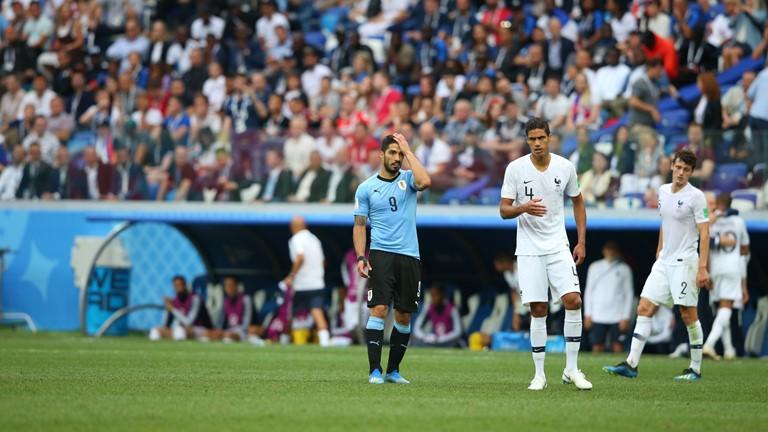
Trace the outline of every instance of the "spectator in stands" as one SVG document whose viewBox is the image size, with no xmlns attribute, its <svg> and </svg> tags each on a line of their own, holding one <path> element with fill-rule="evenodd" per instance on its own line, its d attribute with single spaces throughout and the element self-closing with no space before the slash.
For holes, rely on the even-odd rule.
<svg viewBox="0 0 768 432">
<path fill-rule="evenodd" d="M 64 101 L 61 97 L 57 96 L 51 102 L 51 114 L 48 120 L 47 129 L 58 139 L 60 143 L 67 143 L 70 137 L 72 132 L 75 128 L 75 124 L 74 117 L 66 112 Z"/>
<path fill-rule="evenodd" d="M 323 167 L 321 154 L 316 150 L 311 150 L 309 157 L 309 164 L 297 180 L 295 192 L 289 200 L 293 202 L 319 202 L 327 197 L 331 173 Z"/>
<path fill-rule="evenodd" d="M 747 71 L 742 76 L 740 81 L 726 92 L 721 101 L 723 112 L 723 117 L 724 141 L 729 142 L 728 155 L 732 160 L 746 160 L 749 156 L 749 144 L 745 132 L 749 116 L 749 108 L 747 104 L 747 94 L 748 90 L 755 78 L 755 72 L 751 71 Z"/>
<path fill-rule="evenodd" d="M 749 117 L 749 124 L 752 134 L 753 146 L 751 150 L 752 158 L 753 163 L 765 162 L 768 155 L 768 68 L 764 68 L 757 76 L 747 91 L 747 97 L 750 102 Z"/>
<path fill-rule="evenodd" d="M 196 200 L 198 197 L 198 191 L 196 182 L 197 176 L 193 167 L 189 162 L 187 149 L 182 146 L 176 146 L 174 153 L 173 161 L 164 173 L 157 196 L 157 201 L 163 201 L 168 200 L 179 201 Z"/>
<path fill-rule="evenodd" d="M 570 155 L 569 159 L 576 167 L 577 174 L 581 175 L 592 167 L 593 153 L 595 152 L 595 148 L 590 139 L 589 131 L 584 127 L 579 127 L 576 131 L 576 136 L 577 146 L 575 151 Z"/>
<path fill-rule="evenodd" d="M 158 64 L 168 64 L 168 53 L 171 43 L 167 41 L 166 34 L 166 26 L 163 20 L 158 19 L 152 22 L 150 31 L 148 48 L 144 57 L 143 63 L 148 66 Z"/>
<path fill-rule="evenodd" d="M 175 293 L 174 298 L 164 297 L 165 315 L 161 326 L 152 328 L 149 333 L 149 339 L 153 341 L 164 339 L 183 340 L 200 337 L 213 328 L 211 321 L 204 303 L 198 295 L 188 289 L 186 280 L 183 276 L 177 275 L 172 280 Z"/>
<path fill-rule="evenodd" d="M 672 11 L 672 39 L 678 51 L 680 70 L 676 85 L 682 86 L 687 85 L 695 81 L 697 75 L 703 67 L 705 70 L 708 66 L 701 61 L 705 54 L 704 35 L 707 22 L 706 15 L 699 9 L 689 8 L 688 0 L 673 0 Z"/>
<path fill-rule="evenodd" d="M 283 149 L 286 166 L 293 173 L 294 179 L 298 179 L 309 165 L 310 159 L 310 155 L 316 148 L 316 142 L 314 138 L 307 133 L 307 123 L 305 119 L 300 117 L 293 117 L 290 122 L 289 137 L 285 142 Z"/>
<path fill-rule="evenodd" d="M 456 153 L 450 166 L 450 171 L 453 178 L 452 185 L 459 187 L 479 179 L 483 176 L 491 173 L 492 167 L 492 157 L 487 151 L 480 147 L 480 137 L 476 131 L 469 131 L 465 136 L 463 144 L 456 149 Z M 435 177 L 432 177 L 433 181 L 433 188 L 435 185 Z"/>
<path fill-rule="evenodd" d="M 125 26 L 125 35 L 118 38 L 106 51 L 106 56 L 111 60 L 116 60 L 122 63 L 121 68 L 127 67 L 127 57 L 133 52 L 137 52 L 143 57 L 149 47 L 149 41 L 141 32 L 140 24 L 138 20 L 134 18 L 126 19 Z"/>
<path fill-rule="evenodd" d="M 334 203 L 350 203 L 354 201 L 354 195 L 359 184 L 356 173 L 353 166 L 349 162 L 349 153 L 347 149 L 343 148 L 338 150 L 332 165 L 328 169 L 330 173 L 328 192 L 323 202 Z"/>
<path fill-rule="evenodd" d="M 607 117 L 616 117 L 620 115 L 619 111 L 613 108 L 613 104 L 617 98 L 621 97 L 624 86 L 628 79 L 631 70 L 626 64 L 620 63 L 620 51 L 614 47 L 607 50 L 605 57 L 605 65 L 597 70 L 594 80 L 598 83 L 594 97 L 594 102 L 607 111 Z"/>
<path fill-rule="evenodd" d="M 353 165 L 357 167 L 369 163 L 374 155 L 376 160 L 380 160 L 379 155 L 380 146 L 378 141 L 371 135 L 367 122 L 363 121 L 356 121 L 354 128 L 354 133 L 349 139 L 348 147 L 350 154 L 350 159 Z"/>
<path fill-rule="evenodd" d="M 81 199 L 100 200 L 115 199 L 114 192 L 114 167 L 100 160 L 96 150 L 93 146 L 88 146 L 83 151 L 83 162 L 84 164 L 82 169 L 75 169 L 70 177 L 71 187 L 69 195 L 71 199 Z"/>
<path fill-rule="evenodd" d="M 677 53 L 673 44 L 670 40 L 661 37 L 650 31 L 646 31 L 641 35 L 642 45 L 642 49 L 644 50 L 646 58 L 651 59 L 660 59 L 663 64 L 663 69 L 668 79 L 674 81 L 678 78 L 679 68 Z"/>
<path fill-rule="evenodd" d="M 633 278 L 632 270 L 622 259 L 620 249 L 617 243 L 609 240 L 602 248 L 603 258 L 590 264 L 587 274 L 584 305 L 584 329 L 590 332 L 590 337 L 593 352 L 604 352 L 607 340 L 615 354 L 623 351 L 634 299 Z"/>
<path fill-rule="evenodd" d="M 726 41 L 722 48 L 723 70 L 726 70 L 735 65 L 744 57 L 752 54 L 752 51 L 758 47 L 763 38 L 764 26 L 766 19 L 766 12 L 763 5 L 758 3 L 754 0 L 746 0 L 743 2 L 736 0 L 724 0 L 726 13 L 730 19 L 729 23 L 733 34 L 733 38 Z"/>
<path fill-rule="evenodd" d="M 22 174 L 21 179 L 16 191 L 16 198 L 23 199 L 40 199 L 48 189 L 52 170 L 50 165 L 42 159 L 41 147 L 37 142 L 33 142 L 28 147 L 28 159 L 22 170 Z"/>
<path fill-rule="evenodd" d="M 289 118 L 284 114 L 283 107 L 283 97 L 275 92 L 269 95 L 267 106 L 268 110 L 264 127 L 265 133 L 269 136 L 276 137 L 284 135 L 289 128 L 290 122 Z"/>
<path fill-rule="evenodd" d="M 449 145 L 444 141 L 437 137 L 434 126 L 428 122 L 424 122 L 419 129 L 418 144 L 415 149 L 415 154 L 419 161 L 421 161 L 429 174 L 432 178 L 448 175 L 447 169 L 452 159 L 452 151 Z"/>
<path fill-rule="evenodd" d="M 658 143 L 657 137 L 655 133 L 647 133 L 640 136 L 639 144 L 634 165 L 634 174 L 640 179 L 642 183 L 647 183 L 657 170 L 657 165 L 659 157 L 663 155 L 663 148 Z"/>
<path fill-rule="evenodd" d="M 641 31 L 650 31 L 662 38 L 666 39 L 670 39 L 671 35 L 671 24 L 672 22 L 669 15 L 663 11 L 659 0 L 652 0 L 649 2 L 645 3 L 644 15 L 641 19 L 639 27 Z"/>
<path fill-rule="evenodd" d="M 652 58 L 647 61 L 645 75 L 640 76 L 632 86 L 632 91 L 629 100 L 629 123 L 631 136 L 639 140 L 639 135 L 651 133 L 654 133 L 656 123 L 661 122 L 661 115 L 658 109 L 658 104 L 660 96 L 660 91 L 657 82 L 661 77 L 663 72 L 662 63 L 660 59 Z"/>
<path fill-rule="evenodd" d="M 545 59 L 542 45 L 538 43 L 533 43 L 528 47 L 526 55 L 521 55 L 520 63 L 522 67 L 518 71 L 515 81 L 524 83 L 528 87 L 529 99 L 534 102 L 544 91 L 545 81 L 547 77 L 548 68 Z"/>
<path fill-rule="evenodd" d="M 657 165 L 657 171 L 651 179 L 648 189 L 650 191 L 657 195 L 659 187 L 664 184 L 672 182 L 672 165 L 671 158 L 665 154 L 659 157 Z M 653 205 L 648 207 L 657 208 Z M 653 199 L 657 199 L 657 196 Z"/>
<path fill-rule="evenodd" d="M 185 147 L 188 145 L 189 131 L 191 123 L 189 117 L 183 108 L 182 101 L 179 97 L 173 96 L 168 99 L 167 114 L 163 122 L 163 127 L 170 145 L 174 147 Z"/>
<path fill-rule="evenodd" d="M 570 40 L 563 37 L 561 33 L 562 27 L 561 21 L 555 17 L 551 17 L 548 22 L 549 36 L 544 46 L 544 49 L 547 60 L 547 64 L 550 69 L 550 73 L 561 75 L 564 71 L 567 64 L 575 54 L 575 44 Z"/>
<path fill-rule="evenodd" d="M 292 236 L 289 241 L 289 250 L 292 263 L 290 273 L 281 281 L 292 288 L 294 293 L 293 302 L 294 316 L 297 311 L 308 309 L 317 327 L 320 346 L 329 346 L 330 336 L 324 310 L 325 306 L 325 258 L 320 240 L 308 230 L 305 220 L 299 216 L 295 216 L 292 220 L 290 226 Z"/>
<path fill-rule="evenodd" d="M 690 182 L 703 188 L 707 188 L 707 182 L 711 179 L 715 166 L 715 157 L 711 145 L 704 141 L 704 133 L 702 125 L 693 121 L 688 127 L 688 141 L 679 145 L 677 150 L 687 149 L 693 152 L 697 157 L 697 164 L 691 177 Z"/>
<path fill-rule="evenodd" d="M 22 39 L 26 41 L 27 48 L 30 50 L 27 54 L 31 58 L 36 60 L 40 55 L 47 44 L 50 36 L 53 32 L 53 22 L 46 16 L 42 14 L 40 2 L 36 0 L 32 0 L 29 4 L 27 12 L 27 17 L 22 30 Z"/>
<path fill-rule="evenodd" d="M 574 131 L 578 127 L 593 129 L 597 127 L 599 123 L 600 109 L 598 102 L 591 92 L 589 83 L 585 74 L 579 72 L 574 79 L 574 91 L 569 98 L 570 110 L 566 117 L 565 129 L 569 131 Z"/>
<path fill-rule="evenodd" d="M 320 81 L 320 88 L 318 92 L 314 97 L 310 98 L 310 110 L 321 118 L 324 119 L 335 119 L 339 111 L 341 101 L 339 92 L 333 88 L 333 77 L 332 76 L 324 76 Z"/>
<path fill-rule="evenodd" d="M 146 176 L 142 167 L 134 163 L 131 159 L 129 149 L 125 147 L 119 147 L 116 152 L 115 179 L 115 189 L 114 194 L 118 200 L 142 200 L 147 199 L 148 195 Z"/>
<path fill-rule="evenodd" d="M 273 149 L 266 152 L 266 158 L 265 156 L 267 170 L 261 182 L 261 186 L 258 199 L 263 202 L 281 202 L 287 200 L 293 189 L 293 177 L 291 171 L 285 168 L 280 151 Z"/>
<path fill-rule="evenodd" d="M 59 139 L 52 133 L 48 129 L 48 122 L 44 116 L 38 115 L 34 121 L 33 128 L 25 138 L 22 144 L 28 152 L 32 143 L 36 143 L 39 145 L 42 152 L 42 159 L 49 164 L 53 162 L 57 150 L 60 145 Z"/>
<path fill-rule="evenodd" d="M 276 47 L 277 41 L 275 31 L 276 27 L 281 26 L 285 28 L 289 28 L 289 23 L 286 17 L 277 11 L 276 3 L 272 0 L 259 2 L 260 13 L 260 17 L 256 24 L 256 35 L 263 48 L 267 50 Z"/>
<path fill-rule="evenodd" d="M 600 152 L 595 152 L 592 156 L 592 167 L 581 175 L 579 182 L 581 190 L 587 205 L 592 206 L 604 207 L 611 204 L 616 195 L 618 188 L 618 179 L 615 173 L 610 169 L 609 164 L 608 157 Z"/>
<path fill-rule="evenodd" d="M 10 162 L 0 173 L 0 200 L 13 200 L 16 198 L 16 194 L 23 177 L 24 163 L 26 156 L 26 152 L 23 146 L 18 145 L 13 148 Z"/>
<path fill-rule="evenodd" d="M 325 65 L 319 62 L 318 54 L 314 48 L 310 47 L 306 47 L 303 52 L 304 71 L 301 76 L 301 80 L 303 92 L 310 98 L 314 98 L 319 94 L 321 86 L 321 82 L 323 78 L 332 76 L 332 71 Z"/>
<path fill-rule="evenodd" d="M 325 118 L 321 121 L 320 132 L 320 136 L 316 139 L 317 150 L 320 154 L 325 168 L 328 169 L 333 165 L 339 151 L 346 151 L 346 144 L 343 138 L 336 133 L 333 120 L 332 118 Z"/>
<path fill-rule="evenodd" d="M 430 287 L 430 302 L 426 309 L 419 314 L 413 327 L 413 343 L 417 346 L 448 347 L 458 347 L 461 335 L 461 324 L 458 310 L 453 306 L 451 302 L 444 297 L 443 291 L 439 284 L 435 283 Z"/>
<path fill-rule="evenodd" d="M 627 40 L 630 34 L 637 29 L 637 22 L 632 12 L 628 10 L 628 2 L 617 0 L 607 0 L 605 4 L 606 12 L 606 22 L 611 26 L 613 34 L 619 44 L 624 44 Z"/>
<path fill-rule="evenodd" d="M 676 99 L 679 104 L 687 108 L 692 114 L 693 122 L 706 126 L 704 138 L 708 146 L 713 146 L 720 142 L 723 125 L 723 111 L 721 103 L 721 94 L 720 87 L 713 72 L 705 72 L 697 76 L 697 86 L 701 94 L 697 103 L 690 103 L 680 97 L 674 86 L 670 86 L 671 93 Z"/>
<path fill-rule="evenodd" d="M 478 131 L 481 127 L 477 119 L 471 116 L 471 105 L 469 101 L 465 99 L 461 99 L 456 102 L 455 109 L 455 113 L 451 119 L 447 124 L 443 132 L 446 141 L 451 147 L 458 146 L 463 142 L 465 134 L 470 130 Z"/>
<path fill-rule="evenodd" d="M 52 90 L 48 88 L 48 80 L 42 75 L 36 75 L 32 84 L 32 89 L 25 94 L 20 104 L 20 110 L 17 114 L 17 119 L 22 120 L 24 113 L 24 109 L 28 104 L 32 104 L 35 108 L 35 113 L 46 117 L 50 116 L 50 108 L 52 99 L 57 95 Z"/>
<path fill-rule="evenodd" d="M 199 43 L 189 37 L 189 29 L 185 26 L 180 26 L 176 28 L 174 41 L 169 48 L 167 56 L 167 63 L 179 74 L 183 74 L 189 69 L 191 52 L 200 47 Z"/>
<path fill-rule="evenodd" d="M 545 94 L 541 97 L 536 105 L 535 111 L 536 115 L 548 121 L 552 130 L 558 130 L 566 126 L 567 118 L 570 112 L 571 107 L 568 98 L 560 92 L 560 80 L 555 76 L 551 76 L 546 80 L 545 90 Z"/>
<path fill-rule="evenodd" d="M 22 112 L 22 108 L 21 104 L 24 98 L 25 94 L 20 84 L 18 76 L 14 74 L 5 75 L 4 82 L 5 91 L 0 100 L 0 126 L 4 132 L 12 122 L 16 120 L 19 112 Z"/>
<path fill-rule="evenodd" d="M 67 147 L 61 145 L 58 149 L 49 179 L 50 182 L 42 199 L 51 200 L 70 199 L 72 192 L 72 178 L 77 176 L 72 172 L 76 169 L 69 164 L 69 152 Z"/>
<path fill-rule="evenodd" d="M 84 113 L 79 117 L 78 122 L 82 127 L 94 133 L 100 125 L 106 124 L 111 126 L 117 124 L 122 114 L 118 104 L 114 104 L 112 97 L 107 90 L 99 90 L 96 94 L 96 100 L 95 104 L 88 107 Z"/>
<path fill-rule="evenodd" d="M 67 112 L 73 116 L 75 120 L 79 122 L 80 117 L 95 103 L 94 94 L 86 88 L 86 78 L 83 72 L 75 70 L 72 74 L 70 84 L 71 82 L 72 93 L 68 98 L 66 104 Z"/>
</svg>

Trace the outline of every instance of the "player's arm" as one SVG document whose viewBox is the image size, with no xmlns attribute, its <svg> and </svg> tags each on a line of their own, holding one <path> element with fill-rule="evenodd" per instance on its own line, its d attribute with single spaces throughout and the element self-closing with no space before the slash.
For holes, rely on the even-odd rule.
<svg viewBox="0 0 768 432">
<path fill-rule="evenodd" d="M 515 205 L 513 199 L 507 198 L 502 198 L 500 204 L 500 214 L 503 219 L 513 219 L 525 213 L 530 214 L 534 216 L 541 217 L 546 214 L 546 206 L 542 204 L 540 198 L 535 198 L 522 205 Z"/>
<path fill-rule="evenodd" d="M 414 184 L 419 191 L 423 191 L 431 186 L 431 179 L 425 168 L 415 155 L 405 137 L 399 133 L 392 135 L 397 142 L 403 154 L 404 159 L 406 159 L 412 170 L 414 179 Z"/>
<path fill-rule="evenodd" d="M 709 238 L 709 223 L 707 222 L 697 223 L 697 227 L 699 234 L 699 238 L 705 241 L 700 241 L 699 252 L 699 262 L 697 276 L 697 286 L 708 288 L 709 286 L 708 264 L 709 260 L 709 251 L 710 247 L 709 242 L 705 240 Z"/>
<path fill-rule="evenodd" d="M 663 247 L 663 228 L 661 227 L 660 226 L 658 243 L 657 246 L 656 257 L 657 261 L 659 257 Z"/>
<path fill-rule="evenodd" d="M 573 208 L 574 216 L 577 228 L 577 234 L 578 238 L 577 243 L 573 251 L 573 257 L 576 265 L 582 264 L 585 258 L 586 252 L 585 253 L 586 233 L 586 206 L 582 194 L 579 193 L 578 195 L 571 197 Z"/>
<path fill-rule="evenodd" d="M 353 242 L 356 254 L 358 258 L 357 264 L 358 272 L 362 278 L 368 278 L 368 273 L 372 268 L 365 256 L 367 241 L 367 216 L 355 215 L 353 230 Z"/>
<path fill-rule="evenodd" d="M 288 285 L 292 285 L 295 276 L 300 269 L 304 263 L 304 254 L 298 253 L 292 265 L 290 273 L 286 277 L 283 281 Z"/>
</svg>

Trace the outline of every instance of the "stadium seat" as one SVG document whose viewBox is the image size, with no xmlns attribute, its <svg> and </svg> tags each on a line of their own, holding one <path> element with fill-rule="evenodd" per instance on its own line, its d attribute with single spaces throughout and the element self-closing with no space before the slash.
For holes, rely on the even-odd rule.
<svg viewBox="0 0 768 432">
<path fill-rule="evenodd" d="M 719 164 L 716 168 L 711 181 L 711 187 L 722 192 L 731 192 L 737 189 L 745 187 L 746 182 L 746 178 L 748 170 L 747 165 L 742 163 Z"/>
<path fill-rule="evenodd" d="M 88 146 L 93 145 L 96 139 L 95 133 L 90 131 L 79 131 L 74 133 L 72 137 L 68 140 L 67 147 L 71 155 L 75 155 L 80 153 Z"/>
<path fill-rule="evenodd" d="M 614 200 L 613 204 L 613 208 L 622 210 L 637 209 L 644 208 L 645 204 L 644 199 L 644 193 L 640 192 L 633 192 L 631 193 L 625 193 L 620 197 Z"/>
<path fill-rule="evenodd" d="M 758 189 L 752 188 L 750 189 L 738 189 L 731 192 L 732 202 L 732 207 L 741 211 L 748 211 L 763 207 L 763 199 L 762 192 Z"/>
<path fill-rule="evenodd" d="M 489 176 L 485 176 L 467 185 L 457 188 L 448 189 L 441 197 L 439 203 L 442 204 L 461 204 L 468 203 L 471 198 L 479 194 L 487 185 L 490 180 Z"/>
<path fill-rule="evenodd" d="M 486 188 L 480 191 L 480 193 L 478 196 L 478 200 L 479 204 L 486 205 L 498 205 L 500 201 L 501 187 L 489 187 L 491 188 Z"/>
<path fill-rule="evenodd" d="M 765 182 L 766 178 L 765 177 L 766 163 L 762 162 L 756 164 L 753 168 L 751 177 L 750 186 L 755 187 L 762 187 Z"/>
<path fill-rule="evenodd" d="M 326 39 L 325 35 L 321 32 L 309 32 L 304 34 L 304 42 L 308 45 L 313 47 L 319 50 L 324 50 L 325 48 Z"/>
</svg>

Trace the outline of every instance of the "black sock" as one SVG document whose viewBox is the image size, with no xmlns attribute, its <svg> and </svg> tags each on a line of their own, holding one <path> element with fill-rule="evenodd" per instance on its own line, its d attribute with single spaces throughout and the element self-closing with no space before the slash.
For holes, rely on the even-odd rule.
<svg viewBox="0 0 768 432">
<path fill-rule="evenodd" d="M 382 372 L 381 357 L 383 337 L 383 330 L 369 329 L 365 329 L 365 336 L 367 344 L 369 363 L 369 374 L 373 372 L 376 369 Z"/>
<path fill-rule="evenodd" d="M 410 332 L 406 333 L 402 333 L 395 327 L 393 327 L 390 338 L 390 347 L 387 373 L 395 371 L 399 371 L 400 364 L 405 354 L 410 338 Z"/>
</svg>

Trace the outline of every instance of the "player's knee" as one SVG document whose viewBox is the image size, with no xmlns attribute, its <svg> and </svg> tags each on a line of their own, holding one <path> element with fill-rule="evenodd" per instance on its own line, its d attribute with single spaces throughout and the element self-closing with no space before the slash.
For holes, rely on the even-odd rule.
<svg viewBox="0 0 768 432">
<path fill-rule="evenodd" d="M 371 308 L 370 309 L 370 315 L 379 318 L 385 319 L 388 313 L 388 306 L 386 305 L 377 305 Z"/>
<path fill-rule="evenodd" d="M 698 319 L 697 309 L 694 307 L 681 307 L 680 310 L 681 317 L 686 326 L 690 325 L 696 322 Z"/>
<path fill-rule="evenodd" d="M 577 293 L 573 293 L 567 295 L 563 297 L 563 301 L 565 308 L 569 310 L 573 310 L 580 309 L 582 305 L 581 297 Z"/>
<path fill-rule="evenodd" d="M 649 317 L 653 316 L 654 308 L 653 304 L 643 299 L 642 298 L 637 307 L 637 315 L 640 316 Z"/>
<path fill-rule="evenodd" d="M 412 315 L 411 313 L 405 312 L 396 311 L 395 314 L 395 321 L 399 324 L 406 325 L 410 324 Z"/>
<path fill-rule="evenodd" d="M 544 317 L 547 315 L 548 311 L 548 305 L 549 304 L 541 302 L 543 303 L 531 303 L 530 306 L 532 316 L 537 318 Z"/>
</svg>

